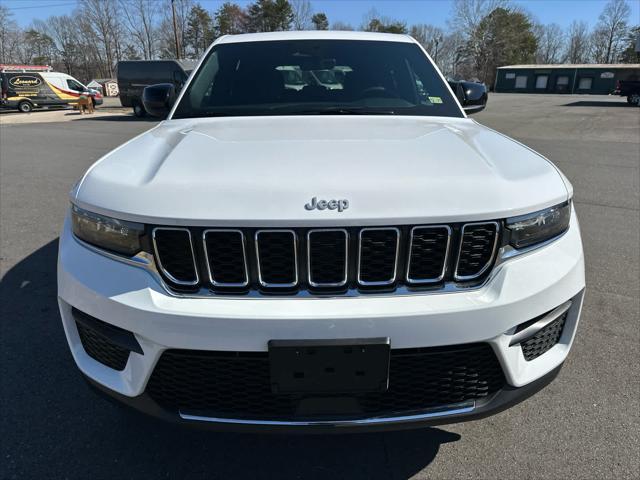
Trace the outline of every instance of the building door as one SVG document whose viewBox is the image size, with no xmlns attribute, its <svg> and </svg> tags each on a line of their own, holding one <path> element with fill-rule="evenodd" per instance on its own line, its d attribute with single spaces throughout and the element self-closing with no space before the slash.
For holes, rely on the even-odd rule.
<svg viewBox="0 0 640 480">
<path fill-rule="evenodd" d="M 567 75 L 561 75 L 556 78 L 556 91 L 559 92 L 566 92 L 568 91 L 569 83 L 569 76 Z"/>
</svg>

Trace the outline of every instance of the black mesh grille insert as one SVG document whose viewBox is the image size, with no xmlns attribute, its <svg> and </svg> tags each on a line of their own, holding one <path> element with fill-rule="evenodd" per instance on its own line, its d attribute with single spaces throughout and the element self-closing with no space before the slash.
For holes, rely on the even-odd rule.
<svg viewBox="0 0 640 480">
<path fill-rule="evenodd" d="M 416 283 L 441 280 L 444 275 L 444 271 L 450 235 L 450 227 L 416 227 L 412 231 L 411 245 L 407 278 L 410 283 Z"/>
<path fill-rule="evenodd" d="M 297 282 L 296 237 L 294 232 L 290 231 L 259 231 L 257 234 L 257 251 L 259 259 L 259 269 L 261 282 L 264 286 L 285 287 L 295 286 Z"/>
<path fill-rule="evenodd" d="M 566 319 L 567 313 L 558 318 L 537 333 L 532 337 L 521 344 L 522 351 L 526 361 L 531 361 L 545 353 L 558 343 L 561 336 Z"/>
<path fill-rule="evenodd" d="M 458 262 L 456 272 L 456 276 L 460 279 L 465 279 L 465 277 L 474 277 L 480 275 L 493 259 L 494 248 L 496 243 L 497 233 L 497 225 L 494 223 L 484 223 L 482 224 L 469 224 L 464 226 Z"/>
<path fill-rule="evenodd" d="M 81 342 L 86 353 L 95 360 L 115 370 L 121 371 L 125 368 L 129 355 L 129 351 L 112 343 L 105 337 L 99 333 L 80 322 L 76 322 L 77 328 Z M 117 327 L 109 326 L 112 329 Z M 98 323 L 100 320 L 94 319 Z"/>
<path fill-rule="evenodd" d="M 171 282 L 179 284 L 196 284 L 198 279 L 192 247 L 190 232 L 185 229 L 168 229 L 161 228 L 155 229 L 153 233 L 156 255 L 164 274 Z"/>
<path fill-rule="evenodd" d="M 220 417 L 254 419 L 298 419 L 314 416 L 307 406 L 304 414 L 300 412 L 301 401 L 314 397 L 271 393 L 268 354 L 264 352 L 253 353 L 168 350 L 163 353 L 148 383 L 147 393 L 162 406 L 173 411 L 193 412 L 197 411 Z M 355 401 L 356 410 L 342 411 L 337 406 L 335 412 L 322 411 L 324 415 L 357 417 L 396 414 L 471 400 L 480 400 L 501 389 L 506 382 L 492 348 L 485 343 L 451 347 L 396 350 L 391 351 L 389 391 L 348 396 Z"/>
<path fill-rule="evenodd" d="M 246 260 L 243 235 L 241 231 L 232 230 L 214 230 L 205 232 L 205 250 L 212 282 L 214 285 L 223 286 L 243 286 L 247 284 L 248 280 L 246 268 Z"/>
<path fill-rule="evenodd" d="M 362 229 L 360 235 L 359 282 L 362 284 L 391 284 L 395 279 L 397 254 L 399 235 L 399 231 L 393 227 L 389 229 Z"/>
<path fill-rule="evenodd" d="M 327 286 L 341 286 L 345 284 L 347 280 L 347 232 L 343 230 L 329 230 L 325 231 L 311 231 L 308 235 L 309 267 L 309 273 L 310 283 L 314 286 L 324 285 Z"/>
</svg>

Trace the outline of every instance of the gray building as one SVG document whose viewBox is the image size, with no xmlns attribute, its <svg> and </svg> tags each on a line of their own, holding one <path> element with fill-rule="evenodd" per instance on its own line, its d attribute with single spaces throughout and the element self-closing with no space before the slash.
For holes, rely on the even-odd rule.
<svg viewBox="0 0 640 480">
<path fill-rule="evenodd" d="M 553 64 L 551 65 L 512 65 L 498 68 L 494 88 L 495 92 L 528 93 L 565 93 L 588 94 L 609 94 L 615 89 L 617 80 L 640 80 L 640 64 Z"/>
</svg>

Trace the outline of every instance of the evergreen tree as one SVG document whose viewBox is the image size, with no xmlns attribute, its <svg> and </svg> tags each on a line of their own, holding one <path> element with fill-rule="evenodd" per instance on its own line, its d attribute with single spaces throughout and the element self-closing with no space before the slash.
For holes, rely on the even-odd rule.
<svg viewBox="0 0 640 480">
<path fill-rule="evenodd" d="M 311 20 L 316 30 L 328 30 L 329 26 L 329 22 L 327 17 L 325 13 L 321 12 L 320 12 L 313 15 Z"/>
</svg>

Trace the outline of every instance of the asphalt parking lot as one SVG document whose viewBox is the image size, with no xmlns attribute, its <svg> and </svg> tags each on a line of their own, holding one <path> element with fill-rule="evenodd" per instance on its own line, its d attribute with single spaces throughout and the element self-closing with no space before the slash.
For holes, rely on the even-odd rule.
<svg viewBox="0 0 640 480">
<path fill-rule="evenodd" d="M 1 437 L 0 478 L 118 478 L 329 478 L 333 479 L 386 478 L 640 478 L 640 196 L 640 111 L 617 97 L 492 94 L 487 109 L 473 118 L 526 144 L 552 159 L 573 183 L 586 254 L 587 292 L 580 326 L 574 347 L 558 378 L 542 392 L 510 410 L 481 421 L 414 431 L 340 436 L 270 436 L 227 434 L 179 429 L 127 412 L 95 396 L 82 381 L 68 350 L 57 310 L 55 265 L 58 233 L 68 204 L 67 192 L 84 171 L 104 153 L 155 124 L 126 115 L 88 118 L 70 123 L 0 124 L 0 258 L 1 262 L 0 335 Z"/>
</svg>

